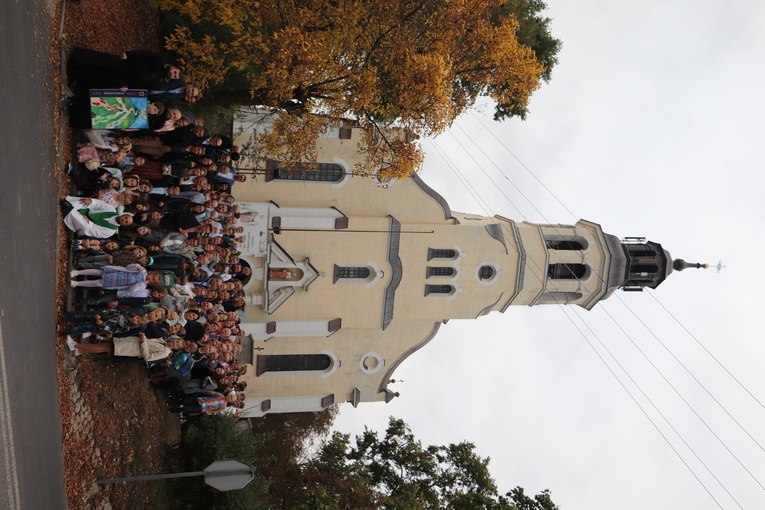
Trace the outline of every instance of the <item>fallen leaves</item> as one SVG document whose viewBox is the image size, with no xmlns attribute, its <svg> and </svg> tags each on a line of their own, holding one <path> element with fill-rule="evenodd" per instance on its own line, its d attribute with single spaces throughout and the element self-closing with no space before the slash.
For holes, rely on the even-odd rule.
<svg viewBox="0 0 765 510">
<path fill-rule="evenodd" d="M 62 425 L 62 449 L 69 510 L 96 508 L 101 501 L 108 499 L 115 510 L 142 508 L 149 503 L 150 492 L 145 483 L 112 485 L 101 491 L 96 490 L 95 480 L 103 478 L 162 472 L 166 444 L 177 441 L 177 421 L 168 418 L 162 397 L 154 392 L 147 381 L 144 364 L 134 362 L 121 362 L 72 356 L 62 338 L 56 337 L 57 374 Z M 119 0 L 82 0 L 78 2 L 67 2 L 63 33 L 60 39 L 52 41 L 49 62 L 54 71 L 53 88 L 57 95 L 61 89 L 60 45 L 64 40 L 69 50 L 76 45 L 103 51 L 117 53 L 131 49 L 162 50 L 158 15 L 149 1 Z M 56 276 L 56 303 L 60 322 L 68 290 L 68 241 L 66 229 L 61 225 L 58 232 L 59 240 Z M 69 194 L 70 180 L 63 172 L 63 162 L 59 161 L 54 170 L 54 177 L 60 184 L 59 199 Z M 65 160 L 72 154 L 71 135 L 61 140 L 56 136 L 56 155 Z M 57 96 L 52 109 L 58 134 L 60 119 Z M 57 35 L 62 12 L 53 17 L 54 31 Z"/>
</svg>

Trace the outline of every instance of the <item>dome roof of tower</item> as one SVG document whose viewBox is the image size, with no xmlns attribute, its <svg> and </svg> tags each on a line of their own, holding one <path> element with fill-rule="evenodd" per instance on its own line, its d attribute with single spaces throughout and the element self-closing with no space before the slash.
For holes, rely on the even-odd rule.
<svg viewBox="0 0 765 510">
<path fill-rule="evenodd" d="M 666 268 L 665 278 L 669 276 L 673 271 L 673 260 L 671 255 L 668 251 L 663 249 L 663 252 L 667 261 Z"/>
</svg>

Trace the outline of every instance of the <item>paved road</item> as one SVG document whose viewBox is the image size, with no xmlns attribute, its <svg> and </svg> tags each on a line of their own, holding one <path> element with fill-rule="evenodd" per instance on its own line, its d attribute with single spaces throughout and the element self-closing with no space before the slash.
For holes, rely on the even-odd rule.
<svg viewBox="0 0 765 510">
<path fill-rule="evenodd" d="M 7 510 L 53 510 L 66 508 L 61 451 L 61 427 L 55 376 L 54 289 L 57 236 L 56 184 L 53 169 L 55 158 L 52 110 L 54 94 L 49 62 L 50 4 L 41 0 L 1 0 L 0 7 L 0 137 L 3 146 L 0 170 L 0 307 L 0 508 Z"/>
</svg>

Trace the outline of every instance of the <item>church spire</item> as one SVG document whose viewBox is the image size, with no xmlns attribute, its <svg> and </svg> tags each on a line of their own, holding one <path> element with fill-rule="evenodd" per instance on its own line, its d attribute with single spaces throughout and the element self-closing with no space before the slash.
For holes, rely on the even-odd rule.
<svg viewBox="0 0 765 510">
<path fill-rule="evenodd" d="M 620 287 L 625 291 L 641 291 L 646 287 L 654 289 L 660 285 L 673 270 L 680 271 L 690 268 L 708 268 L 709 264 L 689 263 L 682 259 L 673 260 L 669 252 L 663 249 L 660 244 L 636 237 L 627 237 L 622 242 L 622 247 L 626 256 L 624 280 Z"/>
<path fill-rule="evenodd" d="M 682 259 L 676 259 L 673 263 L 673 269 L 678 271 L 682 271 L 689 268 L 699 268 L 708 269 L 710 264 L 704 263 L 689 263 Z"/>
</svg>

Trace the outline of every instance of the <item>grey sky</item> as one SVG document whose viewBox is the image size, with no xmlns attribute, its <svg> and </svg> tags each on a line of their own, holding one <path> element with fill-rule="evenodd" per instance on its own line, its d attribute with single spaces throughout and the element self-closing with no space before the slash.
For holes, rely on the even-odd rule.
<svg viewBox="0 0 765 510">
<path fill-rule="evenodd" d="M 489 115 L 463 117 L 449 133 L 423 144 L 427 154 L 423 178 L 458 211 L 498 214 L 520 220 L 570 223 L 581 217 L 601 224 L 606 232 L 619 236 L 643 236 L 660 243 L 676 257 L 715 264 L 719 258 L 728 266 L 722 273 L 691 271 L 673 275 L 654 293 L 615 295 L 591 311 L 553 307 L 515 308 L 473 321 L 451 321 L 430 344 L 413 356 L 395 374 L 401 397 L 388 404 L 344 406 L 335 426 L 339 430 L 358 433 L 365 425 L 382 431 L 390 414 L 405 419 L 425 444 L 473 440 L 481 454 L 492 456 L 492 472 L 504 492 L 519 484 L 533 493 L 548 487 L 563 509 L 720 508 L 687 470 L 575 328 L 577 324 L 724 508 L 739 508 L 668 427 L 600 345 L 597 336 L 745 510 L 765 507 L 765 492 L 694 415 L 609 317 L 613 317 L 761 484 L 765 485 L 765 452 L 746 436 L 654 338 L 654 333 L 760 444 L 765 445 L 765 411 L 733 381 L 662 308 L 662 304 L 759 399 L 764 402 L 761 265 L 764 258 L 762 228 L 765 169 L 765 32 L 765 3 L 753 1 L 549 1 L 554 33 L 565 44 L 551 82 L 535 93 L 527 122 L 492 123 Z M 469 179 L 489 206 L 484 211 L 450 170 L 440 151 Z M 485 123 L 553 193 L 553 197 L 485 130 Z M 468 357 L 454 355 L 468 344 L 473 349 Z M 531 200 L 531 206 L 493 164 Z M 507 201 L 481 168 L 511 200 Z"/>
</svg>

